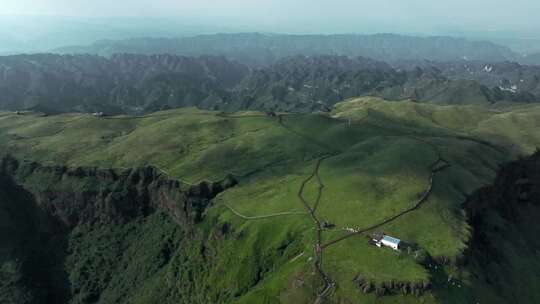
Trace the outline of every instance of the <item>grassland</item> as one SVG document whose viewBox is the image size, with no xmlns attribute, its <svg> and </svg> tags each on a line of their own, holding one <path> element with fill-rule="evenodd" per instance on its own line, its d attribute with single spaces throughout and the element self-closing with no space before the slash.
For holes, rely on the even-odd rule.
<svg viewBox="0 0 540 304">
<path fill-rule="evenodd" d="M 65 164 L 69 166 L 128 167 L 150 164 L 172 177 L 191 183 L 203 180 L 218 180 L 231 173 L 240 181 L 238 186 L 224 192 L 215 199 L 198 229 L 209 236 L 216 226 L 229 224 L 232 236 L 219 243 L 213 266 L 194 278 L 206 283 L 190 292 L 209 296 L 199 301 L 251 303 L 312 303 L 321 282 L 313 268 L 315 228 L 298 196 L 300 186 L 313 171 L 318 160 L 324 158 L 317 173 L 324 188 L 315 212 L 318 219 L 334 226 L 322 231 L 322 242 L 328 242 L 346 235 L 351 228 L 360 230 L 381 222 L 412 207 L 431 184 L 432 164 L 440 157 L 450 166 L 434 174 L 431 193 L 420 208 L 376 229 L 415 245 L 441 265 L 438 271 L 428 267 L 413 254 L 374 247 L 367 243 L 366 234 L 354 235 L 323 250 L 322 267 L 335 284 L 326 300 L 332 303 L 452 303 L 451 298 L 469 302 L 477 299 L 466 273 L 461 273 L 454 264 L 464 252 L 471 233 L 460 205 L 469 193 L 492 181 L 500 165 L 520 156 L 532 153 L 540 143 L 540 106 L 516 105 L 511 107 L 441 106 L 408 102 L 390 102 L 370 97 L 351 100 L 338 104 L 330 114 L 284 114 L 276 118 L 255 112 L 228 115 L 189 108 L 161 112 L 137 118 L 129 117 L 98 118 L 82 114 L 69 114 L 45 117 L 4 113 L 0 117 L 0 152 L 48 164 Z M 377 285 L 389 282 L 433 282 L 433 290 L 418 296 L 389 294 L 377 298 L 373 292 L 364 295 L 353 281 L 359 275 Z M 132 302 L 145 302 L 151 297 L 160 298 L 158 286 L 168 279 L 164 273 L 143 284 L 139 292 L 129 295 Z M 453 273 L 463 288 L 451 288 L 437 283 L 436 277 Z M 305 198 L 311 203 L 317 201 L 317 179 L 311 179 L 304 188 Z M 74 256 L 69 260 L 70 270 L 81 266 Z M 159 218 L 152 218 L 149 228 L 158 225 Z M 175 291 L 187 286 L 167 285 Z M 110 288 L 129 288 L 119 283 Z M 182 267 L 179 262 L 166 271 Z M 127 261 L 125 267 L 134 267 Z M 115 291 L 109 297 L 121 294 Z"/>
</svg>

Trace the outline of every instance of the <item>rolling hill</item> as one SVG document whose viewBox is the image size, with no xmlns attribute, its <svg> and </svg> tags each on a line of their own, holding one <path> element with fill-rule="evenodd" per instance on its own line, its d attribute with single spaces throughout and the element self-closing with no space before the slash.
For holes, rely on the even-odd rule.
<svg viewBox="0 0 540 304">
<path fill-rule="evenodd" d="M 0 152 L 5 156 L 1 162 L 2 194 L 8 193 L 0 208 L 9 235 L 34 235 L 39 230 L 43 238 L 19 244 L 18 238 L 2 237 L 1 268 L 0 299 L 15 299 L 15 303 L 46 303 L 43 291 L 72 303 L 311 303 L 322 300 L 326 303 L 486 303 L 506 303 L 515 299 L 514 287 L 537 283 L 532 269 L 524 282 L 518 274 L 522 266 L 511 262 L 514 254 L 533 262 L 538 244 L 527 241 L 532 234 L 522 235 L 528 247 L 507 247 L 514 233 L 489 228 L 505 224 L 520 232 L 534 217 L 535 190 L 529 191 L 522 207 L 518 199 L 504 200 L 508 197 L 522 197 L 525 190 L 497 185 L 516 184 L 518 178 L 527 178 L 536 190 L 537 157 L 508 164 L 534 152 L 540 144 L 540 106 L 533 104 L 487 105 L 441 105 L 403 101 L 386 101 L 377 97 L 362 97 L 338 103 L 326 114 L 301 114 L 248 112 L 226 113 L 187 108 L 163 111 L 143 116 L 94 117 L 87 114 L 65 114 L 42 117 L 29 113 L 0 113 Z M 400 252 L 368 244 L 372 232 L 384 232 L 405 242 Z M 43 280 L 52 287 L 43 289 L 40 282 L 29 282 L 29 270 L 48 261 Z M 491 246 L 501 258 L 495 265 L 482 263 L 483 246 Z M 28 258 L 36 246 L 45 246 L 56 259 Z M 517 295 L 520 303 L 534 303 L 539 298 L 534 288 Z M 520 210 L 518 218 L 507 217 L 506 209 Z"/>
</svg>

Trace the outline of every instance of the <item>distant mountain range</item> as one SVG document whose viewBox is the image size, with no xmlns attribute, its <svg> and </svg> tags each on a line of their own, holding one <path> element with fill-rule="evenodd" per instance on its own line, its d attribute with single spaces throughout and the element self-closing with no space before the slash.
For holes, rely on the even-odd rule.
<svg viewBox="0 0 540 304">
<path fill-rule="evenodd" d="M 143 38 L 123 40 L 103 40 L 90 45 L 65 47 L 53 51 L 64 54 L 94 54 L 108 56 L 117 53 L 159 54 L 165 53 L 188 56 L 211 55 L 225 56 L 229 59 L 252 66 L 258 66 L 272 64 L 282 58 L 298 55 L 314 56 L 319 55 L 343 55 L 353 57 L 361 56 L 388 62 L 404 60 L 426 60 L 444 62 L 462 60 L 479 60 L 489 62 L 518 61 L 525 60 L 522 56 L 503 46 L 491 42 L 477 41 L 442 36 L 438 37 L 419 37 L 390 34 L 360 35 L 294 35 L 243 33 L 237 34 L 223 34 L 205 35 L 183 38 Z M 535 57 L 529 57 L 527 63 L 540 63 Z"/>
<path fill-rule="evenodd" d="M 249 110 L 301 112 L 326 111 L 337 102 L 351 97 L 371 95 L 393 100 L 409 99 L 421 102 L 448 104 L 463 104 L 492 103 L 500 101 L 519 102 L 535 102 L 540 100 L 540 67 L 522 66 L 518 64 L 469 62 L 439 63 L 423 61 L 403 61 L 393 65 L 368 58 L 330 55 L 322 56 L 296 56 L 284 58 L 269 66 L 255 68 L 215 56 L 188 57 L 173 55 L 148 55 L 117 54 L 109 58 L 92 55 L 67 55 L 39 54 L 0 57 L 0 109 L 9 110 L 31 109 L 43 112 L 104 112 L 108 114 L 126 113 L 131 114 L 151 112 L 164 109 L 191 106 L 207 109 L 228 111 Z"/>
<path fill-rule="evenodd" d="M 456 80 L 460 79 L 467 80 L 473 80 L 491 88 L 497 88 L 503 91 L 518 93 L 530 93 L 540 97 L 540 66 L 533 66 L 523 65 L 513 62 L 498 62 L 492 63 L 480 61 L 435 62 L 433 61 L 403 61 L 391 65 L 397 69 L 410 70 L 420 68 L 424 70 L 429 69 L 433 69 L 435 73 L 439 73 L 449 79 Z"/>
<path fill-rule="evenodd" d="M 129 113 L 155 111 L 165 106 L 175 107 L 188 106 L 210 107 L 215 103 L 226 100 L 230 94 L 227 90 L 233 87 L 248 73 L 248 68 L 220 57 L 203 56 L 195 58 L 169 55 L 146 56 L 142 55 L 117 55 L 107 58 L 89 55 L 66 56 L 46 54 L 39 55 L 21 55 L 0 57 L 0 109 L 34 109 L 38 108 L 42 111 L 63 112 L 86 112 L 103 111 L 109 113 Z"/>
<path fill-rule="evenodd" d="M 497 78 L 505 85 L 498 85 L 488 77 L 478 74 L 476 78 L 468 74 L 451 73 L 451 66 L 460 66 L 461 63 L 448 64 L 447 69 L 441 69 L 425 63 L 397 69 L 386 63 L 361 57 L 353 58 L 342 56 L 296 56 L 283 59 L 268 67 L 254 70 L 238 87 L 239 95 L 236 101 L 239 106 L 234 110 L 247 109 L 266 109 L 294 111 L 307 111 L 324 110 L 342 100 L 357 96 L 377 96 L 392 100 L 409 99 L 420 102 L 447 104 L 487 104 L 500 101 L 523 102 L 536 102 L 540 98 L 524 88 L 538 92 L 538 84 L 532 85 L 533 79 L 540 77 L 540 68 L 529 68 L 527 79 L 529 87 L 514 87 L 515 79 L 507 80 L 502 72 Z M 513 69 L 508 75 L 513 76 Z"/>
</svg>

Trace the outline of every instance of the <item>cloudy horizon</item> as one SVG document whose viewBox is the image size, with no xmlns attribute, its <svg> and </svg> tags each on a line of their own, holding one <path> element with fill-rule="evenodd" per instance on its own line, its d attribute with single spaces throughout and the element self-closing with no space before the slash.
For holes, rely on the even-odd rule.
<svg viewBox="0 0 540 304">
<path fill-rule="evenodd" d="M 511 2 L 499 0 L 456 0 L 449 2 L 426 0 L 384 0 L 376 2 L 372 1 L 344 0 L 298 0 L 294 1 L 278 0 L 201 0 L 197 1 L 175 0 L 147 0 L 115 1 L 97 0 L 91 1 L 71 0 L 44 0 L 37 2 L 33 0 L 3 0 L 1 15 L 61 16 L 92 17 L 185 18 L 203 23 L 214 22 L 255 31 L 290 32 L 319 32 L 323 33 L 342 32 L 385 31 L 399 32 L 438 33 L 462 31 L 481 32 L 527 32 L 540 28 L 540 19 L 536 17 L 540 8 L 540 1 L 524 0 L 515 0 Z"/>
<path fill-rule="evenodd" d="M 457 0 L 446 3 L 428 0 L 383 0 L 378 2 L 353 0 L 299 0 L 295 1 L 277 0 L 201 0 L 197 1 L 175 0 L 92 1 L 70 0 L 8 0 L 4 0 L 0 14 L 0 43 L 4 44 L 0 51 L 35 49 L 45 50 L 63 45 L 87 43 L 102 39 L 121 39 L 146 36 L 172 37 L 223 32 L 254 32 L 296 34 L 321 34 L 352 33 L 359 34 L 390 33 L 414 35 L 445 35 L 501 42 L 524 51 L 540 49 L 540 20 L 535 13 L 540 10 L 540 1 L 516 0 L 511 3 L 500 0 Z"/>
</svg>

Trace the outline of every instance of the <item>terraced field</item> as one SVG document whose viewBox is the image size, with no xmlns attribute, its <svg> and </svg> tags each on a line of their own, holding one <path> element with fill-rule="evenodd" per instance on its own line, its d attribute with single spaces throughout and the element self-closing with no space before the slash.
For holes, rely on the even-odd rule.
<svg viewBox="0 0 540 304">
<path fill-rule="evenodd" d="M 468 270 L 458 266 L 472 233 L 461 205 L 473 191 L 492 182 L 500 165 L 524 155 L 531 154 L 540 144 L 540 106 L 524 105 L 487 107 L 475 106 L 440 106 L 407 102 L 391 102 L 369 97 L 338 103 L 330 114 L 280 114 L 276 116 L 253 112 L 226 114 L 189 108 L 160 112 L 142 117 L 115 117 L 99 118 L 83 114 L 70 114 L 44 117 L 0 113 L 0 153 L 47 164 L 57 164 L 119 168 L 152 165 L 168 176 L 190 183 L 206 180 L 219 180 L 231 173 L 240 183 L 216 197 L 198 227 L 200 234 L 209 238 L 216 227 L 229 226 L 224 239 L 208 241 L 215 245 L 214 259 L 202 266 L 205 270 L 195 276 L 206 282 L 206 289 L 188 288 L 190 295 L 214 295 L 213 302 L 262 303 L 470 303 L 497 293 L 482 286 L 480 294 Z M 401 239 L 408 245 L 400 252 L 373 246 L 368 243 L 368 236 L 374 232 L 383 232 Z M 158 276 L 151 285 L 146 286 L 148 293 L 155 294 L 167 278 Z"/>
</svg>

